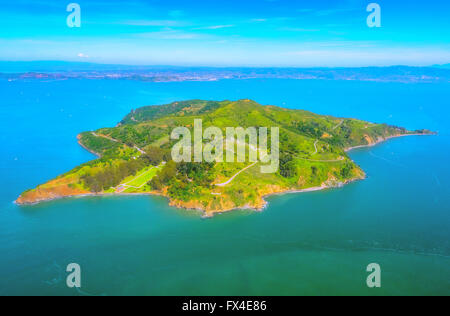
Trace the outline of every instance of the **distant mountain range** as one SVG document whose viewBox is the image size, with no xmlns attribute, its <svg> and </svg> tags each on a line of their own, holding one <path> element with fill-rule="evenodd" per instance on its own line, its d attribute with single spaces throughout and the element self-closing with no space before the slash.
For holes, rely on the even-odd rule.
<svg viewBox="0 0 450 316">
<path fill-rule="evenodd" d="M 113 65 L 73 62 L 42 61 L 44 62 L 0 62 L 0 77 L 11 81 L 25 79 L 57 80 L 76 79 L 99 79 L 122 80 L 132 80 L 158 82 L 185 81 L 213 81 L 227 79 L 310 79 L 333 80 L 351 80 L 385 82 L 401 82 L 405 83 L 418 82 L 450 82 L 450 64 L 425 67 L 395 66 L 385 67 L 343 68 L 256 68 L 234 67 L 227 68 L 199 67 L 153 66 L 143 66 Z"/>
<path fill-rule="evenodd" d="M 444 64 L 442 65 L 434 65 L 433 67 L 437 68 L 446 69 L 450 69 L 450 64 Z"/>
</svg>

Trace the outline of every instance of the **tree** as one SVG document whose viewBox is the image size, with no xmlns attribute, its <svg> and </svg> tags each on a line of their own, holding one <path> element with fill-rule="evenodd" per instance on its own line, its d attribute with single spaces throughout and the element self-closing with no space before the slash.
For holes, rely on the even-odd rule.
<svg viewBox="0 0 450 316">
<path fill-rule="evenodd" d="M 288 178 L 293 177 L 297 175 L 297 169 L 293 160 L 293 156 L 289 153 L 285 152 L 281 152 L 280 155 L 280 167 L 279 171 L 280 175 L 286 178 Z"/>
<path fill-rule="evenodd" d="M 145 167 L 145 162 L 141 159 L 135 159 L 137 160 L 124 161 L 118 164 L 113 164 L 112 161 L 107 161 L 102 170 L 94 174 L 87 174 L 82 176 L 81 179 L 88 188 L 93 192 L 98 193 L 103 190 L 107 190 L 120 184 L 122 180 L 132 175 L 136 175 L 137 172 Z"/>
<path fill-rule="evenodd" d="M 164 157 L 164 151 L 161 149 L 157 147 L 152 146 L 147 149 L 146 152 L 147 153 L 140 157 L 149 165 L 157 166 L 158 165 L 163 161 Z"/>
<path fill-rule="evenodd" d="M 168 184 L 168 182 L 176 176 L 177 172 L 177 167 L 175 162 L 173 161 L 169 161 L 165 166 L 161 172 L 160 175 L 161 179 L 163 184 Z"/>
<path fill-rule="evenodd" d="M 177 174 L 177 166 L 175 162 L 173 161 L 169 161 L 164 167 L 161 171 L 159 171 L 157 175 L 150 181 L 147 183 L 155 190 L 161 190 L 163 187 L 168 185 L 171 181 L 171 180 L 175 178 Z"/>
<path fill-rule="evenodd" d="M 148 185 L 150 185 L 152 189 L 158 191 L 162 189 L 164 187 L 162 183 L 161 182 L 160 178 L 157 176 L 155 176 L 152 180 L 148 182 Z"/>
<path fill-rule="evenodd" d="M 177 164 L 177 168 L 180 180 L 191 179 L 196 185 L 208 187 L 214 180 L 214 176 L 212 170 L 215 164 L 216 163 L 201 162 L 203 163 L 187 162 L 182 162 Z"/>
<path fill-rule="evenodd" d="M 346 163 L 344 167 L 341 170 L 341 175 L 345 180 L 345 178 L 349 178 L 351 176 L 351 172 L 353 169 L 352 165 L 348 163 Z"/>
</svg>

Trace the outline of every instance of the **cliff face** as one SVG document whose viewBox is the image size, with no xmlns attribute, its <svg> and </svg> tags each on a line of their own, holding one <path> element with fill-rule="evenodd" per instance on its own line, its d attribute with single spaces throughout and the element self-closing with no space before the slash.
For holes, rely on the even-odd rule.
<svg viewBox="0 0 450 316">
<path fill-rule="evenodd" d="M 34 190 L 25 192 L 16 200 L 16 203 L 20 205 L 33 204 L 45 201 L 67 197 L 68 197 L 93 194 L 90 192 L 85 190 L 79 189 L 75 189 L 71 188 L 67 185 L 58 186 L 49 188 L 38 188 Z"/>
<path fill-rule="evenodd" d="M 75 185 L 78 181 L 78 178 L 74 176 L 70 176 L 66 177 L 63 177 L 52 180 L 45 184 L 37 187 L 36 189 L 27 191 L 22 194 L 15 202 L 20 205 L 29 204 L 33 204 L 45 201 L 67 197 L 85 195 L 92 193 Z"/>
<path fill-rule="evenodd" d="M 237 209 L 248 209 L 261 210 L 268 204 L 264 199 L 265 196 L 267 196 L 288 191 L 290 188 L 283 187 L 276 185 L 268 185 L 261 188 L 256 192 L 257 196 L 254 200 L 246 202 L 241 205 L 238 205 L 232 201 L 232 199 L 227 196 L 220 196 L 216 199 L 207 203 L 201 201 L 193 200 L 189 201 L 173 200 L 173 198 L 170 202 L 170 206 L 180 208 L 196 210 L 200 210 L 204 212 L 206 216 L 211 216 L 217 213 L 222 213 L 230 211 Z"/>
<path fill-rule="evenodd" d="M 294 193 L 308 192 L 321 190 L 329 188 L 339 187 L 352 182 L 365 179 L 366 175 L 360 168 L 355 171 L 354 177 L 344 182 L 340 182 L 331 175 L 328 180 L 321 184 L 321 186 L 317 187 L 301 189 L 295 188 L 290 188 L 277 185 L 266 185 L 257 189 L 256 194 L 257 194 L 255 199 L 244 204 L 240 205 L 235 204 L 231 199 L 222 196 L 217 200 L 213 202 L 205 203 L 201 201 L 194 200 L 188 201 L 174 200 L 170 200 L 170 206 L 192 210 L 199 210 L 204 212 L 206 217 L 212 217 L 214 214 L 227 212 L 238 209 L 251 209 L 259 211 L 264 209 L 268 204 L 265 198 L 272 195 L 287 193 L 291 192 Z M 167 194 L 167 189 L 162 194 L 163 195 L 170 199 L 170 198 Z"/>
</svg>

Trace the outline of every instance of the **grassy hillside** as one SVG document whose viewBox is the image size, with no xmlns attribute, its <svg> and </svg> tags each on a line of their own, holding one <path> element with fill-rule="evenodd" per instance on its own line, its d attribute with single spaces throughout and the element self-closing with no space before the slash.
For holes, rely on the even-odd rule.
<svg viewBox="0 0 450 316">
<path fill-rule="evenodd" d="M 195 100 L 171 103 L 167 105 L 144 107 L 133 111 L 124 118 L 118 126 L 80 134 L 79 141 L 86 149 L 98 154 L 100 158 L 79 167 L 35 189 L 26 192 L 18 199 L 18 203 L 31 203 L 62 196 L 104 193 L 157 193 L 169 197 L 173 206 L 202 209 L 210 214 L 242 207 L 262 208 L 265 203 L 263 199 L 265 195 L 292 190 L 302 190 L 338 186 L 365 177 L 364 172 L 346 155 L 346 149 L 357 146 L 371 145 L 391 137 L 412 134 L 429 134 L 427 130 L 411 132 L 399 127 L 371 123 L 353 119 L 318 115 L 307 111 L 286 109 L 274 106 L 263 106 L 251 100 L 227 101 L 219 102 Z M 210 126 L 219 127 L 225 133 L 226 127 L 280 127 L 280 167 L 276 174 L 263 174 L 260 169 L 261 163 L 176 163 L 171 160 L 170 151 L 174 143 L 169 136 L 174 128 L 182 126 L 193 130 L 194 119 L 202 119 L 204 129 Z"/>
</svg>

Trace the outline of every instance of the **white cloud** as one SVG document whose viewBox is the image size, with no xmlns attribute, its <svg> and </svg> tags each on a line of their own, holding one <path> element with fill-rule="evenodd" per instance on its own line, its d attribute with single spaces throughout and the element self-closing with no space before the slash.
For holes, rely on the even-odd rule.
<svg viewBox="0 0 450 316">
<path fill-rule="evenodd" d="M 268 20 L 264 18 L 255 18 L 250 20 L 252 21 L 250 22 L 265 22 Z"/>
<path fill-rule="evenodd" d="M 236 26 L 234 25 L 215 25 L 213 26 L 209 26 L 196 28 L 196 30 L 213 30 L 227 28 L 231 28 Z"/>
<path fill-rule="evenodd" d="M 359 10 L 356 8 L 337 8 L 333 9 L 320 10 L 308 9 L 300 9 L 296 11 L 302 14 L 313 14 L 319 17 L 322 16 L 326 16 L 343 13 L 355 11 Z"/>
<path fill-rule="evenodd" d="M 146 26 L 165 27 L 174 27 L 178 26 L 178 27 L 182 26 L 186 26 L 187 24 L 186 22 L 173 20 L 132 20 L 128 21 L 120 22 L 120 24 L 128 25 L 133 26 Z"/>
<path fill-rule="evenodd" d="M 280 31 L 297 32 L 318 32 L 321 30 L 319 29 L 314 29 L 300 28 L 286 27 L 282 27 L 284 28 L 279 28 Z"/>
<path fill-rule="evenodd" d="M 142 37 L 151 39 L 168 40 L 186 40 L 197 39 L 201 37 L 199 34 L 183 32 L 182 31 L 170 30 L 163 30 L 165 31 L 151 32 L 137 34 L 138 37 Z"/>
<path fill-rule="evenodd" d="M 80 58 L 89 58 L 89 56 L 83 53 L 79 53 L 76 55 Z"/>
</svg>

